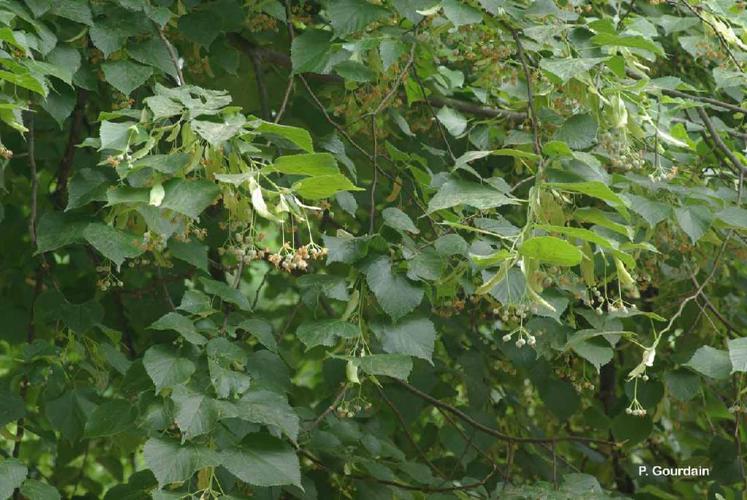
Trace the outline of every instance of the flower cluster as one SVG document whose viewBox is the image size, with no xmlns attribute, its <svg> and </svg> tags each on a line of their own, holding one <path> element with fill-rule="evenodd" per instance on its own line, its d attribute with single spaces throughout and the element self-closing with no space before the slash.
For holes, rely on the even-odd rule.
<svg viewBox="0 0 747 500">
<path fill-rule="evenodd" d="M 106 291 L 112 288 L 119 288 L 123 287 L 124 283 L 119 279 L 115 276 L 111 274 L 111 270 L 109 266 L 97 266 L 96 271 L 100 273 L 106 273 L 106 275 L 98 280 L 97 279 L 96 286 L 100 291 Z"/>
<path fill-rule="evenodd" d="M 492 309 L 492 313 L 505 323 L 509 323 L 522 321 L 526 319 L 530 310 L 530 306 L 523 304 L 504 306 L 499 304 Z"/>
<path fill-rule="evenodd" d="M 266 259 L 277 268 L 281 268 L 285 271 L 290 272 L 297 270 L 302 271 L 306 271 L 308 267 L 308 263 L 310 259 L 317 260 L 322 258 L 328 254 L 328 249 L 325 247 L 320 247 L 313 243 L 307 245 L 303 245 L 293 250 L 289 244 L 285 243 L 281 248 L 279 252 L 271 254 Z"/>
<path fill-rule="evenodd" d="M 528 345 L 533 348 L 536 344 L 536 336 L 532 334 L 522 326 L 520 326 L 502 337 L 503 342 L 507 342 L 511 341 L 514 335 L 517 334 L 518 338 L 515 342 L 516 348 L 521 348 L 525 345 Z M 540 331 L 535 333 L 540 334 Z"/>
<path fill-rule="evenodd" d="M 629 415 L 641 417 L 646 416 L 647 412 L 638 401 L 637 399 L 634 399 L 628 407 L 626 408 L 625 413 Z"/>
<path fill-rule="evenodd" d="M 729 413 L 733 414 L 742 413 L 747 414 L 747 407 L 742 406 L 738 404 L 735 404 L 728 408 Z"/>
<path fill-rule="evenodd" d="M 605 312 L 610 313 L 620 312 L 627 314 L 630 310 L 635 311 L 637 308 L 636 304 L 627 304 L 620 298 L 611 298 L 601 292 L 598 287 L 592 286 L 590 289 L 590 297 L 584 298 L 584 304 L 589 307 L 593 308 L 597 315 L 601 315 Z"/>
</svg>

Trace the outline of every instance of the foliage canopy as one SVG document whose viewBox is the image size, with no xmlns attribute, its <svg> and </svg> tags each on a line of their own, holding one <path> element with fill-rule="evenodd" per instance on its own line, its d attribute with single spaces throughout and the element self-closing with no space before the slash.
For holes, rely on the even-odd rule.
<svg viewBox="0 0 747 500">
<path fill-rule="evenodd" d="M 744 175 L 747 14 L 741 1 L 383 0 L 214 0 L 0 0 L 0 315 L 2 326 L 0 378 L 0 498 L 455 498 L 599 498 L 636 493 L 642 498 L 741 498 L 745 487 L 743 451 L 747 360 Z M 711 467 L 711 476 L 694 480 L 638 476 L 638 463 Z"/>
</svg>

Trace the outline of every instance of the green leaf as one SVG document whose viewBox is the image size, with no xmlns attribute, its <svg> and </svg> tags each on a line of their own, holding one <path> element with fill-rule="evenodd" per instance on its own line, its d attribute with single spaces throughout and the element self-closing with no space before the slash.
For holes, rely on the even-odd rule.
<svg viewBox="0 0 747 500">
<path fill-rule="evenodd" d="M 53 92 L 47 95 L 46 99 L 42 102 L 42 106 L 55 120 L 61 129 L 63 128 L 64 122 L 71 113 L 75 107 L 76 101 L 76 97 L 73 91 L 68 88 L 64 88 L 59 92 Z"/>
<path fill-rule="evenodd" d="M 572 338 L 569 342 L 574 352 L 591 363 L 599 373 L 601 367 L 605 365 L 611 361 L 614 355 L 614 350 L 608 346 L 596 341 L 584 340 L 575 340 Z M 591 330 L 596 335 L 603 335 L 603 333 Z M 583 332 L 587 332 L 590 330 L 583 330 L 577 333 L 583 335 Z"/>
<path fill-rule="evenodd" d="M 303 150 L 312 154 L 314 150 L 311 136 L 308 131 L 302 128 L 278 124 L 262 121 L 255 130 L 261 134 L 280 137 L 291 142 Z"/>
<path fill-rule="evenodd" d="M 155 476 L 160 487 L 177 482 L 183 482 L 191 478 L 194 473 L 202 468 L 219 465 L 220 461 L 216 453 L 205 446 L 190 444 L 181 445 L 175 440 L 157 437 L 152 437 L 145 444 L 143 451 L 145 463 Z"/>
<path fill-rule="evenodd" d="M 139 237 L 116 229 L 106 224 L 98 223 L 92 223 L 87 226 L 83 232 L 83 236 L 86 241 L 108 259 L 115 263 L 118 269 L 126 259 L 136 257 L 140 255 L 144 252 L 144 247 L 140 246 L 141 240 Z"/>
<path fill-rule="evenodd" d="M 468 123 L 466 118 L 462 114 L 455 110 L 444 105 L 439 111 L 436 116 L 439 121 L 453 137 L 457 137 L 462 135 L 466 130 Z"/>
<path fill-rule="evenodd" d="M 333 0 L 328 3 L 327 13 L 335 33 L 339 36 L 343 36 L 360 31 L 370 23 L 378 20 L 388 15 L 388 11 L 382 7 L 371 3 L 365 0 Z"/>
<path fill-rule="evenodd" d="M 291 59 L 294 74 L 309 73 L 324 73 L 329 62 L 332 34 L 327 31 L 309 29 L 304 31 L 301 35 L 294 38 L 291 47 Z M 311 152 L 312 148 L 303 148 Z"/>
<path fill-rule="evenodd" d="M 136 124 L 129 122 L 119 123 L 107 121 L 102 121 L 100 129 L 100 150 L 113 150 L 119 152 L 126 152 L 128 145 L 130 136 L 136 128 Z"/>
<path fill-rule="evenodd" d="M 261 345 L 262 345 L 272 352 L 277 352 L 277 342 L 273 334 L 272 325 L 263 320 L 257 319 L 249 319 L 241 322 L 237 327 L 242 329 L 248 332 L 258 340 Z"/>
<path fill-rule="evenodd" d="M 184 385 L 177 385 L 172 392 L 171 399 L 174 403 L 174 420 L 182 434 L 182 440 L 191 440 L 195 437 L 213 432 L 218 421 L 222 418 L 236 415 L 229 403 L 219 401 L 202 392 L 197 391 Z"/>
<path fill-rule="evenodd" d="M 378 302 L 384 311 L 395 321 L 409 313 L 421 303 L 423 296 L 423 290 L 412 284 L 405 278 L 393 271 L 391 263 L 387 257 L 382 256 L 377 258 L 367 266 L 364 270 L 369 288 L 372 290 Z"/>
<path fill-rule="evenodd" d="M 707 207 L 698 205 L 687 205 L 689 206 L 678 207 L 674 209 L 675 218 L 682 229 L 688 236 L 693 244 L 697 242 L 709 229 L 712 221 L 713 215 Z"/>
<path fill-rule="evenodd" d="M 24 400 L 16 393 L 2 391 L 4 392 L 0 392 L 0 428 L 25 416 L 26 413 Z"/>
<path fill-rule="evenodd" d="M 612 249 L 612 243 L 607 239 L 595 232 L 587 229 L 581 228 L 562 226 L 557 226 L 544 224 L 536 225 L 536 228 L 553 233 L 557 233 L 591 242 L 603 248 Z"/>
<path fill-rule="evenodd" d="M 184 106 L 165 96 L 160 95 L 156 95 L 145 98 L 144 101 L 153 114 L 154 119 L 160 119 L 180 115 L 184 112 Z"/>
<path fill-rule="evenodd" d="M 580 207 L 574 212 L 573 216 L 578 222 L 595 224 L 613 231 L 624 236 L 631 241 L 634 237 L 634 231 L 633 227 L 629 226 L 613 221 L 611 217 L 613 215 L 596 208 L 584 207 Z M 635 211 L 635 206 L 630 208 Z"/>
<path fill-rule="evenodd" d="M 281 156 L 275 159 L 272 165 L 264 169 L 270 172 L 277 172 L 290 175 L 319 176 L 340 174 L 335 157 L 328 153 L 310 153 L 287 156 Z"/>
<path fill-rule="evenodd" d="M 37 78 L 30 74 L 18 74 L 7 71 L 0 70 L 0 81 L 6 81 L 12 84 L 29 90 L 43 96 L 47 97 L 47 87 Z"/>
<path fill-rule="evenodd" d="M 381 212 L 385 223 L 391 227 L 401 231 L 406 231 L 417 235 L 419 231 L 408 215 L 401 210 L 395 207 L 387 207 Z"/>
<path fill-rule="evenodd" d="M 200 280 L 206 293 L 220 297 L 223 301 L 228 302 L 237 306 L 244 311 L 251 312 L 252 308 L 246 296 L 245 296 L 238 290 L 233 288 L 222 282 L 205 278 L 200 278 Z"/>
<path fill-rule="evenodd" d="M 60 431 L 61 435 L 71 442 L 77 441 L 83 434 L 84 428 L 84 424 L 87 418 L 87 414 L 93 410 L 95 406 L 89 399 L 90 395 L 87 391 L 80 389 L 68 390 L 56 399 L 46 402 L 45 407 L 45 415 L 52 425 L 54 429 Z"/>
<path fill-rule="evenodd" d="M 348 322 L 336 319 L 326 319 L 328 320 L 310 321 L 302 323 L 298 328 L 296 332 L 297 337 L 306 345 L 307 350 L 320 345 L 328 346 L 329 347 L 334 346 L 338 338 L 347 339 L 354 338 L 360 334 L 359 329 L 354 325 Z"/>
<path fill-rule="evenodd" d="M 106 79 L 111 85 L 124 94 L 128 96 L 137 88 L 147 81 L 153 72 L 152 68 L 128 61 L 124 60 L 120 61 L 103 63 L 102 68 Z"/>
<path fill-rule="evenodd" d="M 143 366 L 156 387 L 156 392 L 160 392 L 161 389 L 174 386 L 186 382 L 196 370 L 195 364 L 190 360 L 182 356 L 173 346 L 164 344 L 156 344 L 147 350 L 143 358 Z"/>
<path fill-rule="evenodd" d="M 37 254 L 54 250 L 67 245 L 81 241 L 81 234 L 89 223 L 87 221 L 64 215 L 57 212 L 46 212 L 40 217 L 37 229 Z"/>
<path fill-rule="evenodd" d="M 618 209 L 624 209 L 628 203 L 615 193 L 605 184 L 599 181 L 586 181 L 584 182 L 560 183 L 548 183 L 545 185 L 564 191 L 578 193 L 593 197 L 605 201 L 611 206 Z"/>
<path fill-rule="evenodd" d="M 555 140 L 565 142 L 571 149 L 578 150 L 588 149 L 595 144 L 598 126 L 596 120 L 589 114 L 577 114 L 568 118 L 556 132 L 554 136 Z"/>
<path fill-rule="evenodd" d="M 128 174 L 132 173 L 147 167 L 164 174 L 171 176 L 177 175 L 185 169 L 191 163 L 193 158 L 191 154 L 187 153 L 174 153 L 170 154 L 159 154 L 149 155 L 142 158 L 133 163 L 132 167 L 128 170 Z"/>
<path fill-rule="evenodd" d="M 538 392 L 544 404 L 559 420 L 564 421 L 574 414 L 580 405 L 580 399 L 573 387 L 569 382 L 552 377 L 550 377 L 538 384 Z"/>
<path fill-rule="evenodd" d="M 436 336 L 436 331 L 432 322 L 428 318 L 417 317 L 406 319 L 398 323 L 387 325 L 379 325 L 373 329 L 381 339 L 383 350 L 388 353 L 409 355 L 431 362 Z"/>
<path fill-rule="evenodd" d="M 205 180 L 196 180 L 172 179 L 164 183 L 165 195 L 160 207 L 170 209 L 194 219 L 198 218 L 203 211 L 215 201 L 216 197 L 220 194 L 220 190 L 216 184 Z"/>
<path fill-rule="evenodd" d="M 291 187 L 293 191 L 302 197 L 311 200 L 316 200 L 330 197 L 340 191 L 360 191 L 363 189 L 357 187 L 346 177 L 341 173 L 330 175 L 323 175 L 306 178 L 295 183 Z"/>
<path fill-rule="evenodd" d="M 186 37 L 207 49 L 211 46 L 212 42 L 219 36 L 221 31 L 219 15 L 215 5 L 205 10 L 194 10 L 179 18 L 178 27 L 179 32 L 183 32 Z"/>
<path fill-rule="evenodd" d="M 528 239 L 519 247 L 519 252 L 524 256 L 536 259 L 540 261 L 563 266 L 574 266 L 580 263 L 583 257 L 583 254 L 580 249 L 564 240 L 555 237 L 547 236 L 541 236 Z"/>
<path fill-rule="evenodd" d="M 630 202 L 630 209 L 632 210 L 642 217 L 652 227 L 653 227 L 671 215 L 672 209 L 669 205 L 648 199 L 643 197 L 630 194 L 626 194 L 625 196 Z"/>
<path fill-rule="evenodd" d="M 277 393 L 265 390 L 252 390 L 243 395 L 240 400 L 235 403 L 238 418 L 254 423 L 277 427 L 292 440 L 296 441 L 299 430 L 299 418 L 288 403 L 286 397 Z"/>
<path fill-rule="evenodd" d="M 369 237 L 353 237 L 349 235 L 342 237 L 337 237 L 325 235 L 323 237 L 324 244 L 328 249 L 327 265 L 334 262 L 341 262 L 351 264 L 357 261 L 368 254 Z"/>
<path fill-rule="evenodd" d="M 559 82 L 564 84 L 569 80 L 586 72 L 602 62 L 606 61 L 608 57 L 600 57 L 598 58 L 580 58 L 550 59 L 544 58 L 540 60 L 540 68 L 558 78 Z"/>
<path fill-rule="evenodd" d="M 212 305 L 210 297 L 198 290 L 193 290 L 187 289 L 185 291 L 180 304 L 177 308 L 179 310 L 185 311 L 191 314 L 204 315 L 213 311 Z"/>
<path fill-rule="evenodd" d="M 344 359 L 350 360 L 364 372 L 370 375 L 376 375 L 387 376 L 403 380 L 407 379 L 412 369 L 412 361 L 409 356 L 398 354 L 376 354 L 360 357 L 345 357 Z"/>
<path fill-rule="evenodd" d="M 149 200 L 149 190 L 146 188 L 133 188 L 124 185 L 120 185 L 106 191 L 106 196 L 107 206 L 113 206 L 121 204 L 129 204 L 138 205 L 147 204 Z"/>
<path fill-rule="evenodd" d="M 78 23 L 85 24 L 89 26 L 93 26 L 93 17 L 87 0 L 55 0 L 52 4 L 53 6 L 49 13 L 71 20 Z"/>
<path fill-rule="evenodd" d="M 102 201 L 106 199 L 106 190 L 110 184 L 110 177 L 100 169 L 88 168 L 77 170 L 70 181 L 68 192 L 68 203 L 65 209 L 66 211 L 83 206 L 93 201 Z"/>
<path fill-rule="evenodd" d="M 641 417 L 630 415 L 621 412 L 612 420 L 611 431 L 616 441 L 621 442 L 625 441 L 627 446 L 632 446 L 645 440 L 651 433 L 653 429 L 652 421 L 650 417 Z"/>
<path fill-rule="evenodd" d="M 16 488 L 20 487 L 27 475 L 28 471 L 27 466 L 22 463 L 18 460 L 14 458 L 6 458 L 1 460 L 0 461 L 0 498 L 5 499 L 10 498 Z"/>
<path fill-rule="evenodd" d="M 197 240 L 192 240 L 185 242 L 171 238 L 168 242 L 168 248 L 172 256 L 189 264 L 205 272 L 208 272 L 208 246 L 202 244 Z"/>
<path fill-rule="evenodd" d="M 400 40 L 392 39 L 384 39 L 379 46 L 379 54 L 382 61 L 384 71 L 390 68 L 393 64 L 397 62 L 406 49 L 405 45 Z"/>
<path fill-rule="evenodd" d="M 377 77 L 377 73 L 366 65 L 356 61 L 348 60 L 335 65 L 334 69 L 337 74 L 346 80 L 361 83 L 374 81 Z"/>
<path fill-rule="evenodd" d="M 234 137 L 243 127 L 245 123 L 244 117 L 237 114 L 224 119 L 221 122 L 204 120 L 192 120 L 191 125 L 193 130 L 211 145 L 216 147 L 220 146 L 225 142 Z"/>
<path fill-rule="evenodd" d="M 498 207 L 509 204 L 517 204 L 516 200 L 507 196 L 489 185 L 476 183 L 457 179 L 451 179 L 444 183 L 436 194 L 430 201 L 428 205 L 428 213 L 453 207 L 459 205 L 467 205 L 482 210 Z"/>
<path fill-rule="evenodd" d="M 455 27 L 459 27 L 465 25 L 480 23 L 482 20 L 482 15 L 481 11 L 459 0 L 444 0 L 443 5 L 444 15 L 453 23 Z"/>
<path fill-rule="evenodd" d="M 97 407 L 88 418 L 85 426 L 84 435 L 88 438 L 96 438 L 112 436 L 128 429 L 137 417 L 137 412 L 131 402 L 121 399 L 115 399 L 104 403 Z"/>
<path fill-rule="evenodd" d="M 220 461 L 225 468 L 239 479 L 251 485 L 265 487 L 285 485 L 293 485 L 301 487 L 300 465 L 297 457 L 292 448 L 278 439 L 264 434 L 250 434 L 240 447 L 220 451 Z"/>
<path fill-rule="evenodd" d="M 251 377 L 243 372 L 247 361 L 247 353 L 238 345 L 232 342 L 225 337 L 214 337 L 207 346 L 208 366 L 211 382 L 218 396 L 225 399 L 234 396 L 239 396 L 248 390 L 251 384 Z"/>
<path fill-rule="evenodd" d="M 158 330 L 172 330 L 178 332 L 184 339 L 193 344 L 198 345 L 203 345 L 207 343 L 207 339 L 199 333 L 190 319 L 176 312 L 169 312 L 153 323 L 147 328 Z"/>
<path fill-rule="evenodd" d="M 700 393 L 700 380 L 698 375 L 683 369 L 677 369 L 665 374 L 665 380 L 668 392 L 676 399 L 680 401 L 689 401 Z"/>
<path fill-rule="evenodd" d="M 50 485 L 41 481 L 33 479 L 26 479 L 20 489 L 21 494 L 28 499 L 39 500 L 60 500 L 61 496 L 57 489 Z"/>
<path fill-rule="evenodd" d="M 728 349 L 729 357 L 732 367 L 732 373 L 737 372 L 747 372 L 747 337 L 740 337 L 742 338 L 730 339 L 728 341 Z"/>
<path fill-rule="evenodd" d="M 691 359 L 684 365 L 706 376 L 716 379 L 727 379 L 732 372 L 732 366 L 729 352 L 713 348 L 709 346 L 702 346 L 695 351 Z"/>
<path fill-rule="evenodd" d="M 747 229 L 747 210 L 739 207 L 728 207 L 715 214 L 718 219 L 731 226 L 742 229 Z"/>
<path fill-rule="evenodd" d="M 506 156 L 523 159 L 535 160 L 540 159 L 538 155 L 534 153 L 517 149 L 507 148 L 502 148 L 494 150 L 488 152 L 492 155 L 499 156 Z"/>
<path fill-rule="evenodd" d="M 649 51 L 657 55 L 664 56 L 665 54 L 662 48 L 656 43 L 641 36 L 626 36 L 610 33 L 601 33 L 591 37 L 591 42 L 597 45 L 604 46 L 624 47 L 633 48 L 637 48 Z"/>
</svg>

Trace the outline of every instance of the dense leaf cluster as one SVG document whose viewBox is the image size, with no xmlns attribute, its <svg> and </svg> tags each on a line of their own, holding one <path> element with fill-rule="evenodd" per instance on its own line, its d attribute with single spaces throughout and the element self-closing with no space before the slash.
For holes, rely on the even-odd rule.
<svg viewBox="0 0 747 500">
<path fill-rule="evenodd" d="M 641 498 L 741 498 L 746 488 L 743 454 L 747 358 L 745 158 L 747 16 L 742 1 L 598 2 L 547 0 L 214 0 L 0 0 L 0 427 L 0 498 L 127 498 L 602 498 L 634 494 Z M 638 464 L 708 467 L 711 476 L 691 479 L 640 476 Z"/>
</svg>

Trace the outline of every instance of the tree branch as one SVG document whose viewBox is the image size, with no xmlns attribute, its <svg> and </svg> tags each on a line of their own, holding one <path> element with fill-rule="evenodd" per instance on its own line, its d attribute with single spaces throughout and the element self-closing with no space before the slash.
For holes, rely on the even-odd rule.
<svg viewBox="0 0 747 500">
<path fill-rule="evenodd" d="M 747 169 L 736 156 L 726 145 L 721 138 L 705 110 L 701 107 L 697 107 L 696 110 L 701 120 L 708 131 L 711 138 L 716 146 L 729 160 L 735 168 L 744 173 Z"/>
<path fill-rule="evenodd" d="M 392 378 L 392 380 L 411 393 L 427 401 L 436 407 L 448 411 L 473 427 L 487 434 L 508 442 L 519 443 L 542 443 L 565 442 L 580 442 L 598 444 L 603 445 L 616 446 L 617 443 L 598 439 L 579 436 L 562 436 L 546 438 L 538 438 L 514 436 L 503 433 L 495 429 L 482 424 L 453 406 L 437 399 L 409 384 L 398 379 Z"/>
<path fill-rule="evenodd" d="M 528 105 L 529 115 L 532 130 L 533 142 L 533 146 L 535 154 L 540 157 L 540 173 L 542 163 L 541 159 L 542 155 L 541 139 L 539 133 L 539 126 L 537 113 L 534 104 L 534 97 L 532 83 L 531 73 L 525 52 L 522 45 L 518 31 L 514 29 L 510 29 L 511 34 L 515 42 L 520 61 L 524 72 L 527 88 Z"/>
<path fill-rule="evenodd" d="M 185 81 L 182 70 L 182 65 L 179 58 L 175 48 L 168 39 L 165 35 L 164 31 L 160 27 L 156 26 L 159 36 L 165 45 L 169 54 L 171 61 L 174 66 L 176 73 L 176 83 L 178 87 L 179 87 L 185 84 Z"/>
<path fill-rule="evenodd" d="M 80 87 L 77 92 L 76 104 L 73 111 L 69 135 L 63 156 L 58 166 L 56 178 L 56 189 L 53 196 L 54 203 L 59 209 L 64 208 L 67 202 L 67 190 L 70 177 L 72 173 L 72 168 L 78 145 L 81 140 L 81 135 L 84 123 L 85 112 L 85 108 L 88 98 L 88 91 Z"/>
</svg>

